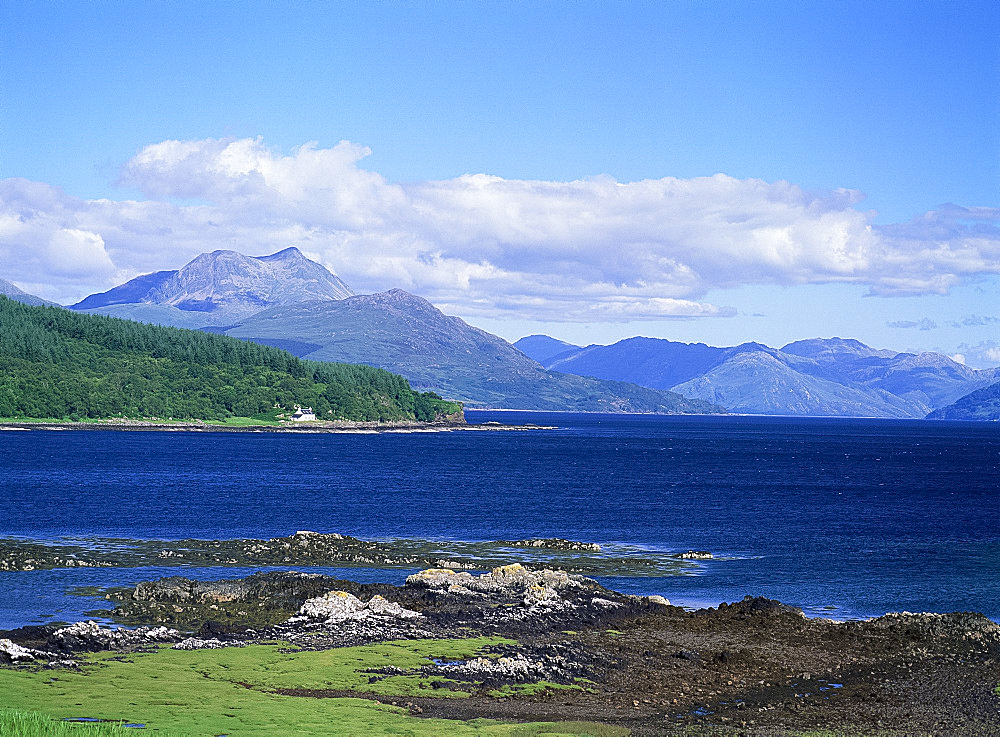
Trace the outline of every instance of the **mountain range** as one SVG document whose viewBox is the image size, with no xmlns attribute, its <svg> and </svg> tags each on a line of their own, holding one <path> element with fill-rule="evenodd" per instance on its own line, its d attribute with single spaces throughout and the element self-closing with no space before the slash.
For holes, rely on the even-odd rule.
<svg viewBox="0 0 1000 737">
<path fill-rule="evenodd" d="M 726 348 L 637 337 L 606 345 L 578 346 L 539 334 L 511 343 L 445 314 L 423 299 L 398 289 L 376 294 L 356 295 L 340 278 L 293 247 L 267 256 L 250 257 L 226 249 L 200 255 L 180 269 L 143 275 L 72 305 L 73 310 L 123 317 L 147 323 L 199 329 L 281 348 L 312 360 L 360 363 L 400 373 L 417 389 L 435 391 L 473 407 L 544 410 L 651 412 L 718 412 L 723 407 L 743 414 L 920 418 L 965 400 L 956 412 L 982 416 L 968 395 L 1000 382 L 1000 369 L 973 370 L 937 352 L 916 354 L 874 349 L 856 340 L 836 338 L 796 341 L 778 349 L 752 342 Z M 1 280 L 0 292 L 20 301 L 40 300 Z"/>
<path fill-rule="evenodd" d="M 180 269 L 139 276 L 106 292 L 92 295 L 72 306 L 73 310 L 116 316 L 154 324 L 200 329 L 282 348 L 309 360 L 365 364 L 403 374 L 417 390 L 431 390 L 474 407 L 497 407 L 511 409 L 670 413 L 709 413 L 725 411 L 720 407 L 665 391 L 619 382 L 548 371 L 502 339 L 440 312 L 426 300 L 400 290 L 356 296 L 341 279 L 293 247 L 268 256 L 252 257 L 225 250 L 200 255 Z"/>
<path fill-rule="evenodd" d="M 974 370 L 938 353 L 913 354 L 874 349 L 856 340 L 836 338 L 797 341 L 776 349 L 754 342 L 731 347 L 716 347 L 640 337 L 626 339 L 611 345 L 574 346 L 543 336 L 528 336 L 513 344 L 551 370 L 636 383 L 648 387 L 675 391 L 689 398 L 717 403 L 739 413 L 817 416 L 861 416 L 917 419 L 1000 380 L 1000 369 Z"/>
</svg>

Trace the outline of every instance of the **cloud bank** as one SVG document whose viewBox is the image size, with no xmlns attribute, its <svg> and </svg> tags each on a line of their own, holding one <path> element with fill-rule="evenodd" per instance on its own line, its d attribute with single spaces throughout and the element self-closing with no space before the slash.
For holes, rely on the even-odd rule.
<svg viewBox="0 0 1000 737">
<path fill-rule="evenodd" d="M 971 276 L 1000 273 L 1000 209 L 945 207 L 900 225 L 875 226 L 872 214 L 856 209 L 863 196 L 856 191 L 808 192 L 792 184 L 724 176 L 620 182 L 605 176 L 570 182 L 509 180 L 477 173 L 448 180 L 396 184 L 358 165 L 371 151 L 346 141 L 327 149 L 310 143 L 283 155 L 269 149 L 260 139 L 164 141 L 144 148 L 122 168 L 121 181 L 143 193 L 144 201 L 81 200 L 46 184 L 17 179 L 0 180 L 0 276 L 27 286 L 50 285 L 45 294 L 80 297 L 144 272 L 178 267 L 199 253 L 224 248 L 260 256 L 294 244 L 329 267 L 360 292 L 400 287 L 419 293 L 449 311 L 465 315 L 514 316 L 524 319 L 594 321 L 723 316 L 734 311 L 702 301 L 707 290 L 753 284 L 851 283 L 867 285 L 876 296 L 941 293 Z"/>
</svg>

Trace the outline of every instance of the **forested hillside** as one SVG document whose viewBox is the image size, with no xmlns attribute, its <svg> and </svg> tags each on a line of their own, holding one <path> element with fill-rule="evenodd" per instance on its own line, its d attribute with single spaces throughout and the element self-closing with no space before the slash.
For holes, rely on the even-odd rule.
<svg viewBox="0 0 1000 737">
<path fill-rule="evenodd" d="M 1000 421 L 1000 382 L 994 384 L 971 393 L 952 404 L 934 411 L 927 416 L 928 419 L 966 420 L 989 421 Z"/>
<path fill-rule="evenodd" d="M 270 418 L 297 405 L 313 407 L 319 419 L 382 421 L 414 419 L 429 421 L 460 411 L 461 405 L 442 400 L 436 394 L 414 392 L 404 377 L 367 366 L 305 361 L 279 349 L 197 331 L 156 326 L 100 316 L 74 313 L 61 308 L 29 306 L 0 296 L 0 418 L 106 418 L 110 417 L 221 420 L 232 417 Z"/>
</svg>

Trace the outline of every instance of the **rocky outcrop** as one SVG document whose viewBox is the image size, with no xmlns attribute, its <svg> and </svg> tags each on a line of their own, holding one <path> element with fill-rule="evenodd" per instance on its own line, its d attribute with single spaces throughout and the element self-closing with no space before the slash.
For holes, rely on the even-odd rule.
<svg viewBox="0 0 1000 737">
<path fill-rule="evenodd" d="M 0 540 L 0 571 L 28 571 L 55 568 L 90 567 L 113 567 L 115 562 L 100 557 L 80 546 L 68 545 L 56 545 L 37 543 L 20 540 Z"/>
<path fill-rule="evenodd" d="M 0 639 L 0 664 L 4 664 L 17 663 L 31 661 L 35 659 L 35 655 L 34 651 L 20 646 L 8 639 Z"/>
<path fill-rule="evenodd" d="M 206 622 L 212 621 L 224 624 L 239 624 L 258 628 L 278 624 L 296 613 L 305 602 L 335 589 L 349 589 L 360 592 L 359 585 L 322 575 L 296 572 L 269 572 L 256 574 L 246 578 L 214 581 L 198 581 L 181 577 L 170 577 L 138 584 L 134 588 L 112 591 L 107 597 L 117 603 L 115 617 L 127 623 L 140 623 L 154 621 L 195 630 Z"/>
<path fill-rule="evenodd" d="M 451 569 L 429 569 L 410 576 L 406 579 L 406 586 L 420 586 L 462 595 L 497 595 L 521 599 L 525 606 L 532 606 L 559 601 L 564 590 L 582 588 L 582 577 L 548 569 L 537 571 L 530 570 L 518 563 L 495 568 L 489 573 L 477 576 L 464 572 L 457 572 Z"/>
<path fill-rule="evenodd" d="M 690 550 L 676 555 L 679 559 L 686 560 L 709 560 L 715 558 L 711 552 Z"/>
<path fill-rule="evenodd" d="M 507 540 L 496 541 L 500 545 L 506 545 L 511 547 L 532 548 L 540 548 L 556 550 L 569 551 L 601 552 L 601 546 L 596 543 L 591 543 L 567 540 L 560 538 L 532 538 L 528 539 L 505 541 Z"/>
<path fill-rule="evenodd" d="M 805 618 L 804 612 L 800 608 L 787 605 L 778 601 L 759 596 L 754 597 L 747 595 L 742 601 L 731 603 L 721 603 L 717 609 L 709 609 L 699 610 L 696 614 L 704 616 L 712 616 L 741 619 L 756 617 L 792 616 L 798 618 Z"/>
<path fill-rule="evenodd" d="M 421 617 L 420 613 L 403 607 L 397 603 L 391 602 L 380 595 L 375 595 L 367 603 L 347 591 L 329 591 L 321 596 L 310 599 L 303 604 L 296 616 L 289 619 L 290 623 L 314 620 L 322 621 L 328 624 L 334 624 L 349 620 L 359 620 L 375 617 L 409 619 Z"/>
<path fill-rule="evenodd" d="M 126 651 L 155 644 L 177 642 L 182 639 L 178 631 L 163 626 L 149 627 L 139 627 L 135 629 L 112 629 L 101 626 L 94 621 L 78 622 L 57 630 L 48 637 L 48 646 L 54 650 L 63 652 L 111 650 Z"/>
<path fill-rule="evenodd" d="M 981 614 L 968 612 L 941 614 L 937 613 L 913 613 L 904 611 L 885 615 L 861 622 L 849 622 L 848 626 L 869 630 L 877 629 L 915 638 L 953 638 L 970 641 L 1000 642 L 1000 625 Z"/>
<path fill-rule="evenodd" d="M 190 637 L 182 640 L 174 645 L 172 649 L 179 650 L 218 649 L 234 646 L 241 647 L 248 644 L 240 641 L 224 641 L 214 638 L 208 639 L 197 637 Z"/>
</svg>

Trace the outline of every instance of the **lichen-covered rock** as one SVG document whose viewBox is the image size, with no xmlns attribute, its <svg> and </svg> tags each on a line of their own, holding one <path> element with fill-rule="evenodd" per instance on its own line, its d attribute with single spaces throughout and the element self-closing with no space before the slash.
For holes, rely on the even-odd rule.
<svg viewBox="0 0 1000 737">
<path fill-rule="evenodd" d="M 670 606 L 670 603 L 668 599 L 660 595 L 651 595 L 646 597 L 646 600 L 651 603 L 660 605 L 665 606 Z"/>
<path fill-rule="evenodd" d="M 485 675 L 492 676 L 514 681 L 522 681 L 529 680 L 535 672 L 540 672 L 543 668 L 542 664 L 531 661 L 520 655 L 512 657 L 502 657 L 494 659 L 482 657 L 476 657 L 461 663 L 442 664 L 441 671 L 459 673 L 469 676 L 476 676 L 481 677 Z"/>
<path fill-rule="evenodd" d="M 214 638 L 208 639 L 193 637 L 189 637 L 173 645 L 172 649 L 179 650 L 218 649 L 230 646 L 245 646 L 243 642 L 227 643 Z"/>
<path fill-rule="evenodd" d="M 529 570 L 519 563 L 496 567 L 490 573 L 474 576 L 466 572 L 459 572 L 449 569 L 429 569 L 409 576 L 406 581 L 407 586 L 417 586 L 446 591 L 453 594 L 470 596 L 481 595 L 520 599 L 525 607 L 550 606 L 560 603 L 564 591 L 582 588 L 584 579 L 559 571 L 549 569 L 539 570 Z"/>
<path fill-rule="evenodd" d="M 420 586 L 438 589 L 456 585 L 464 585 L 473 580 L 473 576 L 465 571 L 460 572 L 449 568 L 433 568 L 423 570 L 407 577 L 405 585 Z"/>
<path fill-rule="evenodd" d="M 74 651 L 127 650 L 152 644 L 177 642 L 183 639 L 177 630 L 161 626 L 155 627 L 139 627 L 135 629 L 115 629 L 105 628 L 93 621 L 79 622 L 57 630 L 48 637 L 49 646 L 61 651 Z"/>
<path fill-rule="evenodd" d="M 307 600 L 298 611 L 297 615 L 287 621 L 298 622 L 310 620 L 320 620 L 329 624 L 353 620 L 359 620 L 374 616 L 387 618 L 410 619 L 422 616 L 419 612 L 407 609 L 378 595 L 373 596 L 367 603 L 352 594 L 342 591 L 330 591 L 320 596 Z"/>
<path fill-rule="evenodd" d="M 30 650 L 20 646 L 8 639 L 0 639 L 0 662 L 5 664 L 23 662 L 34 660 L 34 653 Z"/>
</svg>

